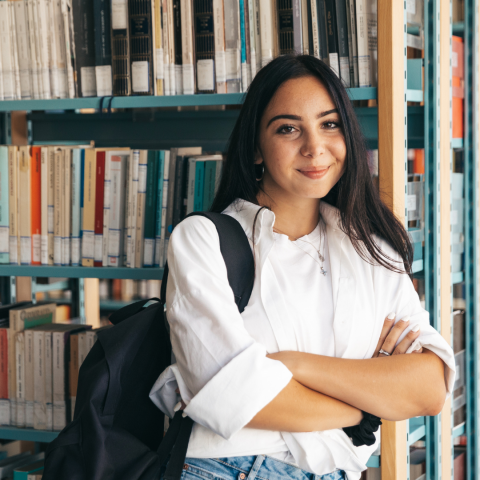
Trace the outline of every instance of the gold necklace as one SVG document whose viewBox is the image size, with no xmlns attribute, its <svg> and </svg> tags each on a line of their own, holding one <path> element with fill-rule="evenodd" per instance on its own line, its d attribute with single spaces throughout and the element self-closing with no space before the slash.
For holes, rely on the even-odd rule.
<svg viewBox="0 0 480 480">
<path fill-rule="evenodd" d="M 303 240 L 299 237 L 294 240 L 293 244 L 300 248 L 299 246 L 294 243 L 295 241 L 299 240 L 309 244 L 317 251 L 318 257 L 322 263 L 321 268 L 321 272 L 325 277 L 328 272 L 324 268 L 323 264 L 325 260 L 325 239 L 323 246 L 323 256 L 320 252 L 322 236 L 326 236 L 326 226 L 321 216 L 319 222 L 321 225 L 321 229 L 322 231 L 320 237 L 319 247 L 318 249 L 310 242 Z M 273 227 L 274 232 L 286 235 L 288 238 L 289 235 L 275 227 Z M 306 253 L 313 258 L 309 253 L 302 249 Z"/>
</svg>

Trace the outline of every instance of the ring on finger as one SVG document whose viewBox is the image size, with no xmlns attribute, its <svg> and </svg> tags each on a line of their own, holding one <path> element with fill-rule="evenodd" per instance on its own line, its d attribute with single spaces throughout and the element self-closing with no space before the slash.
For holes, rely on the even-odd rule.
<svg viewBox="0 0 480 480">
<path fill-rule="evenodd" d="M 379 354 L 384 354 L 386 356 L 391 356 L 391 354 L 382 349 L 380 349 L 379 352 Z"/>
</svg>

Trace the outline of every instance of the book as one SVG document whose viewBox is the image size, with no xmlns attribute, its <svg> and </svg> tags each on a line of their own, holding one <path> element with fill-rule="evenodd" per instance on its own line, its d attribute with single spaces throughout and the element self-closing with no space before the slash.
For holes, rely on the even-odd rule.
<svg viewBox="0 0 480 480">
<path fill-rule="evenodd" d="M 104 207 L 105 170 L 105 160 L 106 154 L 105 150 L 97 150 L 96 157 L 96 164 L 95 197 L 95 206 L 94 235 L 95 233 L 94 242 L 94 266 L 98 267 L 102 267 L 103 245 L 103 229 Z"/>
<path fill-rule="evenodd" d="M 164 95 L 164 53 L 163 42 L 162 19 L 162 4 L 161 0 L 154 0 L 153 7 L 153 26 L 154 48 L 154 95 Z"/>
<path fill-rule="evenodd" d="M 41 147 L 33 146 L 35 147 L 31 147 L 31 162 L 30 169 L 31 175 L 30 186 L 31 188 L 30 197 L 31 241 L 31 264 L 36 265 L 41 265 Z"/>
<path fill-rule="evenodd" d="M 154 266 L 157 267 L 164 264 L 163 258 L 165 238 L 165 228 L 167 212 L 167 205 L 169 185 L 169 174 L 170 152 L 166 151 L 159 151 L 159 172 L 158 183 L 157 204 L 156 219 L 155 242 L 155 255 Z"/>
<path fill-rule="evenodd" d="M 137 269 L 143 267 L 144 253 L 144 236 L 146 193 L 148 169 L 148 150 L 140 150 L 138 170 L 138 186 L 137 201 L 135 217 L 135 226 L 136 230 L 134 247 L 135 251 L 135 261 L 134 265 Z"/>
<path fill-rule="evenodd" d="M 356 23 L 357 39 L 358 61 L 359 87 L 368 87 L 372 86 L 371 82 L 370 57 L 368 39 L 368 6 L 369 0 L 355 0 L 356 10 Z"/>
<path fill-rule="evenodd" d="M 16 28 L 16 44 L 18 55 L 19 72 L 20 82 L 21 99 L 25 100 L 33 98 L 33 93 L 30 62 L 30 45 L 29 28 L 27 12 L 27 2 L 24 0 L 18 0 L 13 3 L 15 16 Z"/>
<path fill-rule="evenodd" d="M 54 151 L 54 238 L 53 247 L 54 253 L 53 257 L 55 265 L 62 266 L 62 236 L 64 220 L 62 196 L 64 179 L 64 152 L 62 148 L 56 148 Z"/>
<path fill-rule="evenodd" d="M 97 95 L 95 65 L 94 19 L 93 2 L 86 0 L 72 0 L 72 10 L 74 25 L 75 71 L 79 97 L 89 97 Z"/>
<path fill-rule="evenodd" d="M 188 164 L 188 158 L 181 155 L 177 155 L 176 160 L 174 184 L 174 190 L 171 229 L 172 231 L 182 218 L 182 209 L 186 195 L 186 183 L 187 185 L 186 177 L 188 170 L 187 166 Z"/>
<path fill-rule="evenodd" d="M 215 53 L 214 58 L 216 93 L 226 93 L 226 65 L 225 42 L 224 2 L 224 0 L 213 0 L 213 15 L 214 37 Z"/>
<path fill-rule="evenodd" d="M 325 4 L 325 0 L 311 0 L 316 1 L 317 23 L 319 58 L 329 65 L 329 61 L 330 63 L 329 56 L 328 38 L 327 31 L 326 6 Z"/>
<path fill-rule="evenodd" d="M 22 466 L 15 468 L 14 473 L 13 480 L 29 480 L 29 477 L 33 474 L 38 473 L 43 470 L 44 464 L 44 459 L 31 463 L 27 464 L 29 465 Z"/>
<path fill-rule="evenodd" d="M 182 41 L 181 40 L 182 50 L 182 62 L 183 94 L 195 94 L 195 49 L 194 38 L 193 13 L 192 2 L 189 0 L 181 0 L 180 4 L 181 22 L 181 29 L 180 33 Z"/>
<path fill-rule="evenodd" d="M 84 187 L 82 223 L 82 265 L 94 267 L 94 250 L 95 212 L 96 173 L 96 149 L 86 149 L 84 156 Z"/>
<path fill-rule="evenodd" d="M 41 150 L 41 265 L 49 265 L 48 250 L 48 198 L 49 162 L 48 147 L 42 147 Z"/>
<path fill-rule="evenodd" d="M 355 88 L 359 86 L 358 69 L 358 61 L 357 40 L 356 29 L 355 6 L 355 0 L 347 0 L 346 7 L 347 5 L 347 20 L 348 30 L 349 50 L 350 72 L 350 82 L 351 86 Z"/>
<path fill-rule="evenodd" d="M 80 240 L 81 230 L 80 226 L 81 222 L 81 215 L 80 194 L 82 190 L 81 175 L 81 158 L 83 150 L 79 148 L 72 149 L 71 174 L 72 180 L 71 185 L 72 197 L 72 206 L 71 213 L 72 217 L 71 228 L 71 262 L 72 266 L 76 266 L 80 265 Z"/>
<path fill-rule="evenodd" d="M 9 252 L 10 264 L 20 264 L 19 245 L 19 235 L 18 212 L 18 179 L 19 169 L 18 146 L 8 146 L 8 173 L 9 209 Z"/>
<path fill-rule="evenodd" d="M 291 1 L 278 0 L 279 32 L 278 30 L 279 35 L 280 55 L 295 53 L 294 38 L 294 3 Z"/>
<path fill-rule="evenodd" d="M 34 373 L 36 360 L 34 356 L 33 345 L 33 329 L 28 329 L 24 331 L 25 345 L 25 428 L 34 428 Z"/>
<path fill-rule="evenodd" d="M 153 95 L 153 56 L 152 33 L 152 21 L 151 0 L 128 0 L 128 5 L 130 28 L 129 34 L 130 38 L 131 86 L 133 94 L 144 95 Z"/>
<path fill-rule="evenodd" d="M 302 33 L 302 41 L 303 49 L 302 53 L 307 55 L 311 53 L 310 52 L 309 43 L 310 43 L 309 36 L 311 36 L 311 28 L 309 28 L 309 23 L 310 15 L 309 17 L 310 7 L 310 0 L 301 0 L 301 11 Z"/>
<path fill-rule="evenodd" d="M 165 43 L 168 48 L 168 54 L 169 62 L 167 66 L 167 71 L 169 76 L 170 94 L 172 95 L 176 95 L 176 82 L 175 59 L 175 40 L 174 21 L 173 0 L 166 0 L 166 16 L 165 23 L 169 25 L 166 31 L 169 40 Z"/>
<path fill-rule="evenodd" d="M 69 387 L 70 409 L 70 421 L 73 421 L 75 409 L 76 398 L 78 382 L 79 364 L 79 347 L 78 343 L 79 339 L 79 332 L 70 334 L 70 349 L 69 372 Z"/>
<path fill-rule="evenodd" d="M 261 66 L 263 67 L 271 61 L 274 57 L 274 38 L 272 10 L 271 0 L 260 0 L 259 4 L 260 20 L 261 46 Z"/>
<path fill-rule="evenodd" d="M 224 0 L 225 43 L 227 93 L 237 93 L 242 91 L 241 58 L 241 39 L 239 1 L 235 0 Z"/>
<path fill-rule="evenodd" d="M 69 95 L 67 67 L 67 52 L 65 46 L 65 28 L 61 0 L 49 0 L 50 13 L 49 18 L 52 27 L 50 35 L 51 67 L 51 85 L 53 98 L 67 98 Z"/>
<path fill-rule="evenodd" d="M 32 252 L 31 231 L 31 147 L 23 146 L 19 150 L 18 188 L 18 215 L 19 223 L 20 251 L 20 263 L 30 265 Z"/>
<path fill-rule="evenodd" d="M 248 18 L 245 14 L 245 0 L 239 0 L 240 34 L 240 52 L 241 74 L 241 91 L 245 93 L 251 80 L 250 57 L 249 31 Z"/>
<path fill-rule="evenodd" d="M 348 31 L 347 11 L 346 4 L 348 0 L 335 0 L 335 10 L 337 25 L 338 50 L 339 54 L 338 63 L 339 61 L 340 77 L 346 88 L 351 87 L 350 76 L 350 69 Z"/>
<path fill-rule="evenodd" d="M 72 179 L 71 172 L 72 152 L 72 148 L 64 148 L 64 154 L 63 161 L 64 165 L 63 169 L 64 173 L 63 186 L 63 192 L 62 196 L 63 200 L 63 221 L 62 244 L 62 265 L 70 265 L 71 257 L 71 230 L 72 202 L 71 191 Z"/>
<path fill-rule="evenodd" d="M 154 266 L 155 247 L 156 217 L 156 210 L 158 207 L 157 196 L 159 192 L 158 183 L 159 156 L 157 151 L 148 150 L 147 171 L 145 203 L 144 234 L 144 248 L 143 267 L 150 267 Z"/>
<path fill-rule="evenodd" d="M 139 162 L 140 158 L 140 150 L 133 150 L 130 160 L 129 183 L 130 183 L 129 192 L 128 224 L 127 249 L 127 266 L 135 269 L 135 257 L 136 235 L 136 218 L 137 206 Z"/>
<path fill-rule="evenodd" d="M 0 327 L 0 425 L 10 425 L 11 422 L 10 415 L 9 386 L 9 378 L 8 371 L 9 367 L 8 362 L 9 362 L 8 355 L 8 325 Z"/>
<path fill-rule="evenodd" d="M 25 339 L 24 332 L 20 331 L 15 336 L 15 340 L 14 347 L 15 351 L 16 369 L 15 373 L 16 381 L 16 417 L 14 420 L 14 425 L 18 427 L 26 427 L 25 418 L 25 363 Z"/>
<path fill-rule="evenodd" d="M 162 38 L 163 52 L 164 81 L 164 95 L 170 95 L 174 94 L 174 90 L 175 86 L 171 86 L 170 76 L 171 72 L 170 44 L 169 37 L 168 7 L 168 0 L 159 0 L 161 7 Z"/>
<path fill-rule="evenodd" d="M 328 54 L 329 64 L 332 70 L 340 77 L 339 54 L 339 50 L 337 29 L 337 25 L 335 3 L 336 0 L 325 0 L 325 9 L 326 25 L 328 49 Z"/>
<path fill-rule="evenodd" d="M 0 264 L 10 264 L 10 256 L 9 251 L 10 247 L 9 242 L 10 233 L 9 228 L 9 152 L 7 146 L 0 146 Z"/>
<path fill-rule="evenodd" d="M 48 167 L 47 192 L 47 218 L 48 240 L 48 265 L 54 265 L 54 245 L 55 223 L 55 179 L 56 181 L 55 172 L 55 155 L 56 151 L 55 147 L 47 147 Z"/>
<path fill-rule="evenodd" d="M 97 97 L 110 96 L 113 94 L 112 79 L 112 59 L 111 36 L 111 2 L 107 0 L 93 0 L 94 16 L 95 53 L 95 73 L 97 92 Z"/>
<path fill-rule="evenodd" d="M 370 75 L 370 82 L 371 86 L 376 87 L 377 85 L 377 0 L 367 0 L 367 14 L 368 36 L 369 67 Z"/>
<path fill-rule="evenodd" d="M 113 94 L 118 95 L 127 96 L 131 94 L 130 57 L 129 25 L 128 18 L 128 0 L 112 0 L 111 7 L 111 23 L 112 35 L 111 33 L 112 42 L 111 46 L 112 52 L 112 66 L 113 88 Z"/>
<path fill-rule="evenodd" d="M 125 177 L 125 206 L 123 214 L 124 218 L 123 253 L 123 260 L 122 264 L 125 266 L 128 266 L 129 231 L 130 202 L 131 197 L 130 186 L 130 169 L 132 154 L 130 151 L 130 155 L 126 158 Z"/>
<path fill-rule="evenodd" d="M 44 459 L 45 451 L 31 456 L 29 451 L 14 455 L 15 456 L 8 457 L 1 461 L 0 462 L 0 478 L 11 478 L 12 474 L 16 468 L 36 462 L 40 460 Z"/>
<path fill-rule="evenodd" d="M 21 88 L 20 79 L 19 60 L 18 55 L 17 34 L 16 19 L 13 0 L 10 0 L 8 5 L 10 24 L 10 40 L 12 48 L 12 53 L 11 51 L 13 65 L 13 69 L 15 89 L 15 98 L 21 99 Z"/>
<path fill-rule="evenodd" d="M 10 15 L 9 11 L 10 7 L 9 2 L 0 2 L 0 46 L 3 81 L 3 100 L 16 100 L 16 95 L 13 52 L 10 32 L 11 28 Z"/>
<path fill-rule="evenodd" d="M 183 86 L 183 68 L 182 64 L 183 60 L 183 56 L 182 51 L 183 47 L 189 40 L 187 31 L 182 32 L 182 26 L 181 17 L 182 19 L 180 4 L 180 0 L 172 0 L 173 14 L 173 30 L 174 52 L 175 89 L 176 95 L 181 95 L 184 93 Z M 184 22 L 184 30 L 188 27 Z M 193 48 L 193 44 L 190 49 L 192 52 Z"/>
<path fill-rule="evenodd" d="M 110 206 L 111 188 L 111 178 L 110 174 L 111 170 L 111 152 L 107 151 L 105 158 L 104 180 L 103 207 L 103 222 L 102 245 L 102 255 L 101 266 L 108 266 L 108 235 Z"/>
<path fill-rule="evenodd" d="M 48 10 L 49 4 L 48 0 L 38 0 L 35 2 L 36 12 L 36 23 L 35 28 L 38 35 L 37 40 L 39 47 L 37 53 L 40 59 L 41 94 L 41 99 L 50 99 L 52 96 L 50 73 L 51 69 L 51 52 L 49 47 L 51 39 L 51 31 L 49 23 L 49 19 Z"/>
</svg>

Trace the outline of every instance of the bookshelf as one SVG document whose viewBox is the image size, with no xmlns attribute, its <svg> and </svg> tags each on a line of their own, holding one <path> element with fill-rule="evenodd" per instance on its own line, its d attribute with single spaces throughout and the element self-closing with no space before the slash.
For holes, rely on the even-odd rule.
<svg viewBox="0 0 480 480">
<path fill-rule="evenodd" d="M 410 446 L 420 440 L 425 441 L 427 458 L 427 480 L 451 478 L 453 466 L 453 439 L 464 435 L 467 439 L 467 479 L 479 477 L 479 351 L 479 207 L 478 139 L 479 135 L 478 110 L 478 0 L 465 0 L 465 22 L 451 24 L 451 0 L 424 0 L 425 16 L 425 55 L 423 61 L 412 62 L 406 58 L 406 3 L 378 0 L 378 88 L 350 88 L 349 93 L 351 100 L 377 100 L 378 107 L 357 107 L 356 111 L 369 147 L 379 149 L 379 183 L 386 202 L 402 221 L 406 217 L 407 148 L 425 148 L 425 228 L 410 231 L 411 236 L 421 238 L 425 245 L 423 257 L 413 263 L 413 273 L 424 276 L 426 304 L 433 325 L 451 342 L 452 312 L 452 285 L 464 283 L 466 302 L 466 343 L 467 423 L 453 428 L 450 400 L 441 415 L 431 418 L 421 417 L 402 422 L 383 422 L 381 456 L 371 456 L 367 466 L 381 469 L 381 480 L 403 480 L 409 478 Z M 98 146 L 112 145 L 111 131 L 118 133 L 118 124 L 126 125 L 120 134 L 126 143 L 134 147 L 136 142 L 145 148 L 167 148 L 174 143 L 183 146 L 187 140 L 210 149 L 223 149 L 238 113 L 235 109 L 191 111 L 171 111 L 176 107 L 241 106 L 244 93 L 204 95 L 101 97 L 49 100 L 0 101 L 0 109 L 4 118 L 3 136 L 8 140 L 10 112 L 25 111 L 30 125 L 30 143 L 95 141 Z M 5 278 L 11 297 L 15 295 L 15 277 L 67 277 L 70 281 L 62 283 L 62 288 L 72 288 L 72 305 L 79 304 L 77 312 L 84 312 L 83 279 L 162 279 L 163 268 L 105 268 L 1 265 L 0 275 Z M 451 155 L 451 149 L 464 149 L 465 156 L 465 267 L 463 271 L 450 274 Z M 451 138 L 451 41 L 451 33 L 465 37 L 465 138 Z M 59 433 L 6 427 L 1 427 L 0 438 L 51 442 Z M 100 308 L 111 310 L 124 306 L 124 302 L 100 301 Z M 159 125 L 167 129 L 149 145 L 145 141 Z M 212 130 L 223 126 L 216 138 L 206 137 L 206 130 Z M 78 113 L 79 109 L 95 109 L 96 113 L 85 115 Z M 137 136 L 138 130 L 130 130 L 134 122 L 145 136 Z M 47 287 L 36 285 L 32 291 L 46 291 Z M 124 109 L 111 113 L 108 109 Z M 422 66 L 424 74 L 422 90 Z"/>
</svg>

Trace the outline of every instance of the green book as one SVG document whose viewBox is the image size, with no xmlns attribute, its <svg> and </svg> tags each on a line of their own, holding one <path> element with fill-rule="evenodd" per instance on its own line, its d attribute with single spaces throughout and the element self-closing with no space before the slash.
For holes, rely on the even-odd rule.
<svg viewBox="0 0 480 480">
<path fill-rule="evenodd" d="M 147 160 L 147 169 L 146 194 L 144 225 L 144 267 L 152 267 L 154 263 L 156 220 L 157 199 L 158 189 L 158 152 L 153 150 L 149 150 Z"/>
<path fill-rule="evenodd" d="M 14 470 L 13 480 L 28 480 L 28 475 L 36 472 L 40 472 L 44 467 L 44 460 L 40 460 L 40 461 L 19 467 Z"/>
<path fill-rule="evenodd" d="M 208 211 L 212 205 L 214 197 L 215 189 L 216 168 L 217 162 L 215 161 L 206 161 L 205 164 L 204 194 L 203 203 L 203 207 L 204 211 Z"/>
</svg>

